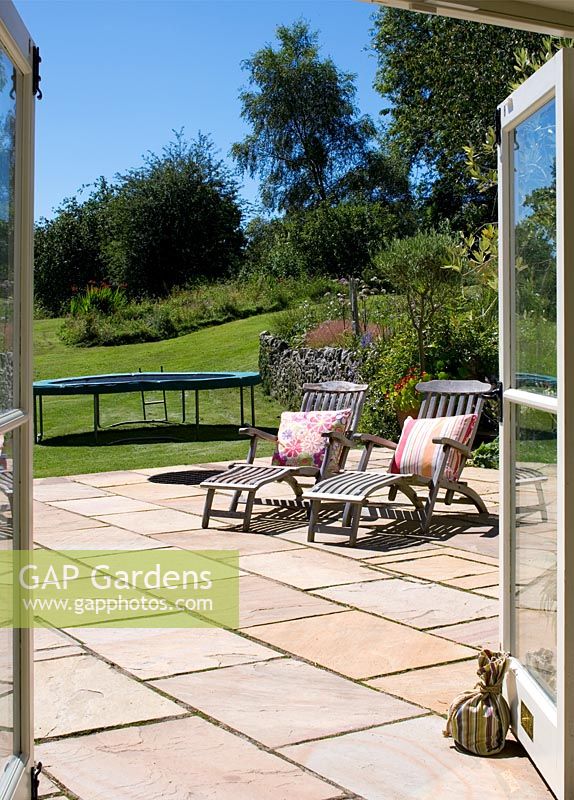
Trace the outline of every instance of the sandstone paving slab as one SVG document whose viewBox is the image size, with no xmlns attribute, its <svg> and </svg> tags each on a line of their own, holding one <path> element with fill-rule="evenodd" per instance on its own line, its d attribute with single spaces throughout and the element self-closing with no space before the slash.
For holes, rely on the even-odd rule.
<svg viewBox="0 0 574 800">
<path fill-rule="evenodd" d="M 450 624 L 467 620 L 492 616 L 498 612 L 498 604 L 470 593 L 434 584 L 393 578 L 379 582 L 359 583 L 317 590 L 318 595 L 422 629 Z"/>
<path fill-rule="evenodd" d="M 155 503 L 160 500 L 173 499 L 191 497 L 200 494 L 205 497 L 205 490 L 196 485 L 190 485 L 175 483 L 155 483 L 148 480 L 143 483 L 136 483 L 129 485 L 112 487 L 113 492 L 119 496 L 129 497 L 135 499 L 147 501 Z"/>
<path fill-rule="evenodd" d="M 302 546 L 284 540 L 276 536 L 232 531 L 208 530 L 202 530 L 178 532 L 163 534 L 157 534 L 152 537 L 162 544 L 192 550 L 218 549 L 222 550 L 229 549 L 239 551 L 240 555 L 254 554 L 296 549 Z"/>
<path fill-rule="evenodd" d="M 56 800 L 58 796 L 63 798 L 63 795 L 57 795 L 59 791 L 58 787 L 56 786 L 44 772 L 41 772 L 39 778 L 39 789 L 38 794 L 39 798 L 43 798 L 47 795 L 51 795 L 52 797 L 56 794 Z"/>
<path fill-rule="evenodd" d="M 425 707 L 440 714 L 446 714 L 451 703 L 457 695 L 464 691 L 472 689 L 477 682 L 477 658 L 466 661 L 432 667 L 385 677 L 369 681 L 369 685 Z"/>
<path fill-rule="evenodd" d="M 68 482 L 53 484 L 35 484 L 33 488 L 33 493 L 34 499 L 43 502 L 48 502 L 90 498 L 108 496 L 109 493 L 99 488 L 76 482 L 70 480 Z"/>
<path fill-rule="evenodd" d="M 326 600 L 270 580 L 257 576 L 244 575 L 239 582 L 239 612 L 240 628 L 248 628 L 252 626 L 295 619 L 342 612 L 344 608 Z"/>
<path fill-rule="evenodd" d="M 475 594 L 496 599 L 498 600 L 500 595 L 500 590 L 499 586 L 493 586 L 491 587 L 478 588 L 474 590 Z"/>
<path fill-rule="evenodd" d="M 197 717 L 97 733 L 43 744 L 37 750 L 38 756 L 56 777 L 83 800 L 205 800 L 312 800 L 328 800 L 341 797 L 341 790 L 239 737 Z"/>
<path fill-rule="evenodd" d="M 464 478 L 474 485 L 474 481 L 496 483 L 498 486 L 500 482 L 500 473 L 498 469 L 493 469 L 478 467 L 466 466 L 464 472 Z"/>
<path fill-rule="evenodd" d="M 140 550 L 161 548 L 161 543 L 142 535 L 113 526 L 104 526 L 100 524 L 98 527 L 80 529 L 82 530 L 41 529 L 35 533 L 34 538 L 37 543 L 48 548 L 58 550 L 102 550 L 102 552 L 110 552 L 118 550 Z"/>
<path fill-rule="evenodd" d="M 349 546 L 349 535 L 330 534 L 317 534 L 315 542 L 311 543 L 307 542 L 307 525 L 278 535 L 282 538 L 293 543 L 300 543 L 317 550 L 342 555 L 355 560 L 364 560 L 366 564 L 375 563 L 386 553 L 396 553 L 398 560 L 401 553 L 409 554 L 408 558 L 413 558 L 418 552 L 427 548 L 437 549 L 434 545 L 429 545 L 416 538 L 403 536 L 395 537 L 385 534 L 361 535 L 354 547 Z M 359 529 L 363 534 L 367 529 Z M 393 559 L 393 555 L 389 555 L 389 559 Z"/>
<path fill-rule="evenodd" d="M 278 657 L 277 652 L 229 631 L 216 628 L 174 628 L 75 628 L 72 634 L 92 650 L 141 679 L 146 679 L 200 670 L 211 669 Z"/>
<path fill-rule="evenodd" d="M 283 552 L 245 556 L 241 560 L 241 566 L 246 570 L 304 589 L 369 580 L 380 580 L 381 574 L 351 560 L 309 548 L 305 548 Z"/>
<path fill-rule="evenodd" d="M 551 800 L 551 795 L 522 749 L 514 742 L 509 742 L 501 757 L 479 758 L 456 750 L 451 739 L 442 737 L 444 719 L 429 714 L 429 716 L 349 734 L 335 738 L 283 748 L 283 752 L 295 761 L 328 778 L 342 784 L 366 800 L 441 800 L 448 798 L 460 798 L 466 800 L 479 800 L 485 796 L 492 800 Z"/>
<path fill-rule="evenodd" d="M 497 650 L 499 649 L 499 617 L 495 616 L 488 619 L 474 621 L 436 629 L 432 633 L 454 641 L 471 646 Z"/>
<path fill-rule="evenodd" d="M 42 503 L 34 502 L 33 520 L 35 533 L 46 530 L 50 531 L 56 529 L 63 531 L 71 531 L 102 526 L 106 524 L 95 519 L 88 519 L 84 516 Z"/>
<path fill-rule="evenodd" d="M 500 575 L 499 570 L 494 570 L 494 571 L 475 576 L 468 576 L 460 578 L 456 578 L 445 581 L 448 585 L 458 588 L 470 590 L 479 589 L 498 585 Z"/>
<path fill-rule="evenodd" d="M 50 503 L 52 506 L 75 513 L 87 516 L 101 516 L 107 514 L 115 514 L 155 510 L 159 506 L 146 502 L 109 494 L 102 497 L 63 501 L 59 501 Z"/>
<path fill-rule="evenodd" d="M 107 472 L 82 474 L 71 476 L 73 480 L 82 483 L 88 484 L 92 486 L 105 488 L 145 482 L 149 479 L 147 476 L 135 471 L 113 471 Z"/>
<path fill-rule="evenodd" d="M 202 494 L 197 493 L 196 495 L 176 498 L 155 498 L 154 502 L 161 506 L 196 515 L 198 517 L 202 517 L 205 499 L 205 490 L 201 489 Z M 211 530 L 216 529 L 215 526 L 219 527 L 224 524 L 230 524 L 237 523 L 239 520 L 225 519 L 213 517 L 210 522 Z M 254 512 L 258 513 L 259 509 L 254 508 Z"/>
<path fill-rule="evenodd" d="M 449 642 L 427 633 L 369 614 L 354 610 L 336 614 L 254 627 L 249 630 L 250 635 L 262 641 L 321 665 L 354 679 L 364 679 L 414 668 L 467 658 L 475 654 L 470 648 Z"/>
<path fill-rule="evenodd" d="M 482 574 L 492 571 L 492 567 L 486 564 L 454 556 L 441 554 L 411 561 L 385 565 L 385 569 L 432 581 L 441 581 L 464 576 Z"/>
<path fill-rule="evenodd" d="M 51 649 L 36 651 L 34 657 L 35 662 L 43 661 L 62 658 L 73 656 L 85 655 L 85 650 L 79 646 L 75 645 L 69 645 L 67 646 Z"/>
<path fill-rule="evenodd" d="M 140 468 L 133 471 L 139 474 L 147 476 L 152 476 L 170 473 L 173 472 L 181 472 L 191 470 L 198 470 L 202 468 L 208 468 L 206 469 L 217 468 L 212 464 L 195 464 L 192 466 L 188 464 L 181 465 L 175 465 L 158 467 L 144 468 Z M 226 468 L 224 465 L 220 468 Z"/>
<path fill-rule="evenodd" d="M 47 476 L 49 477 L 34 478 L 33 483 L 35 485 L 49 484 L 68 483 L 72 480 L 75 480 L 74 476 Z"/>
<path fill-rule="evenodd" d="M 91 729 L 175 716 L 184 713 L 182 708 L 138 682 L 127 677 L 91 655 L 40 661 L 35 667 L 35 733 L 38 738 L 53 737 Z"/>
<path fill-rule="evenodd" d="M 290 659 L 273 660 L 153 681 L 159 688 L 195 708 L 266 745 L 273 747 L 414 716 L 425 712 L 415 706 L 301 662 Z"/>
<path fill-rule="evenodd" d="M 34 649 L 37 651 L 41 650 L 58 648 L 70 646 L 76 642 L 72 639 L 61 630 L 48 628 L 36 628 L 33 632 Z"/>
<path fill-rule="evenodd" d="M 148 535 L 165 532 L 179 531 L 196 529 L 200 527 L 200 518 L 180 511 L 170 509 L 153 507 L 157 510 L 144 510 L 133 513 L 113 513 L 100 516 L 99 519 L 105 523 L 138 533 Z M 130 500 L 129 502 L 140 502 Z"/>
<path fill-rule="evenodd" d="M 407 547 L 398 552 L 371 558 L 367 563 L 372 564 L 382 564 L 410 560 L 438 555 L 448 555 L 461 558 L 468 560 L 490 565 L 491 569 L 498 568 L 498 559 L 492 556 L 452 547 L 447 545 L 426 543 L 418 539 L 419 547 Z"/>
<path fill-rule="evenodd" d="M 479 525 L 473 526 L 469 516 L 469 522 L 463 532 L 456 532 L 445 538 L 449 545 L 455 548 L 468 551 L 470 556 L 471 553 L 478 553 L 483 555 L 487 555 L 497 558 L 499 554 L 498 517 L 492 517 L 492 522 L 489 526 Z"/>
<path fill-rule="evenodd" d="M 205 502 L 205 490 L 202 488 L 201 495 L 198 493 L 194 496 L 166 499 L 158 498 L 153 501 L 158 505 L 195 515 L 199 518 L 202 516 Z M 220 518 L 213 516 L 210 522 L 210 530 L 215 530 L 232 526 L 238 526 L 242 522 L 237 518 Z M 213 507 L 224 509 L 228 507 L 232 492 L 227 493 L 221 492 L 216 495 L 216 502 Z M 259 505 L 253 507 L 253 516 L 252 521 L 262 514 L 269 513 L 270 507 Z M 226 495 L 223 501 L 222 500 L 224 494 Z"/>
</svg>

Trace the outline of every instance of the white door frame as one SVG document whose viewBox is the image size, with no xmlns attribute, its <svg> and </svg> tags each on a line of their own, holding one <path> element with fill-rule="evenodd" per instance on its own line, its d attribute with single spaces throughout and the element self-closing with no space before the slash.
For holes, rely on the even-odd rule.
<svg viewBox="0 0 574 800">
<path fill-rule="evenodd" d="M 34 43 L 11 1 L 3 0 L 0 4 L 0 45 L 17 69 L 16 88 L 16 133 L 14 263 L 15 288 L 14 292 L 15 320 L 19 320 L 19 330 L 15 332 L 15 342 L 19 342 L 19 351 L 14 353 L 15 394 L 13 411 L 0 416 L 0 433 L 11 433 L 14 438 L 14 452 L 18 453 L 18 463 L 13 473 L 18 482 L 14 487 L 15 506 L 13 512 L 19 531 L 18 549 L 32 549 L 32 333 L 33 311 L 33 243 L 34 81 Z M 31 768 L 33 764 L 33 651 L 31 630 L 21 630 L 19 645 L 19 669 L 15 694 L 19 699 L 19 708 L 15 712 L 16 750 L 20 751 L 3 778 L 5 782 L 0 789 L 0 800 L 23 800 L 31 797 Z"/>
<path fill-rule="evenodd" d="M 521 86 L 499 107 L 501 116 L 501 143 L 499 149 L 500 294 L 501 378 L 503 385 L 503 415 L 501 479 L 501 642 L 504 649 L 510 650 L 513 639 L 510 608 L 514 587 L 512 583 L 512 483 L 511 444 L 517 408 L 525 406 L 555 413 L 558 421 L 557 510 L 557 702 L 556 706 L 521 664 L 514 659 L 507 683 L 515 733 L 559 798 L 574 798 L 574 598 L 574 375 L 574 50 L 562 50 Z M 513 331 L 514 327 L 514 253 L 512 191 L 514 169 L 512 144 L 514 128 L 552 98 L 556 101 L 557 194 L 557 398 L 532 394 L 518 388 L 514 379 Z M 534 713 L 534 740 L 530 738 L 520 720 L 521 701 Z"/>
</svg>

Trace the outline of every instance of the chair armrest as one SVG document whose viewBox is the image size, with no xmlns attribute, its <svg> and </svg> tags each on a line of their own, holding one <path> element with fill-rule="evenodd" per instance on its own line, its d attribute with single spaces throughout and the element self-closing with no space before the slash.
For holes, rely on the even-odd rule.
<svg viewBox="0 0 574 800">
<path fill-rule="evenodd" d="M 442 446 L 454 448 L 460 452 L 466 457 L 470 457 L 471 453 L 470 448 L 457 441 L 447 437 L 440 438 L 435 438 L 432 440 L 434 444 L 442 445 Z"/>
<path fill-rule="evenodd" d="M 330 443 L 337 442 L 345 447 L 350 448 L 354 448 L 355 442 L 350 439 L 346 437 L 342 433 L 338 432 L 331 431 L 322 433 L 322 437 L 330 439 Z"/>
<path fill-rule="evenodd" d="M 277 435 L 266 432 L 256 428 L 250 427 L 239 428 L 239 433 L 243 435 L 258 438 L 271 442 L 276 443 L 277 441 Z"/>
<path fill-rule="evenodd" d="M 357 441 L 364 443 L 371 443 L 377 446 L 384 447 L 392 450 L 396 450 L 398 446 L 397 444 L 389 440 L 370 434 L 354 434 L 353 439 Z"/>
</svg>

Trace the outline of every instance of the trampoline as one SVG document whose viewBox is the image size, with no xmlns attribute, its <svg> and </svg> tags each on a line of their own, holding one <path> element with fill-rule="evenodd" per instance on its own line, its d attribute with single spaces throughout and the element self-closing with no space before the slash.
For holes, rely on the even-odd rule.
<svg viewBox="0 0 574 800">
<path fill-rule="evenodd" d="M 136 392 L 141 394 L 142 400 L 143 419 L 123 421 L 107 427 L 129 424 L 151 422 L 168 422 L 165 392 L 178 390 L 181 394 L 182 412 L 182 423 L 186 423 L 186 391 L 193 391 L 195 399 L 195 427 L 199 429 L 199 392 L 203 390 L 239 388 L 240 398 L 240 415 L 241 425 L 245 425 L 244 388 L 250 387 L 251 423 L 255 426 L 254 387 L 261 382 L 259 372 L 166 372 L 162 371 L 158 372 L 143 372 L 95 375 L 53 379 L 34 382 L 33 386 L 34 402 L 34 434 L 36 443 L 40 443 L 44 436 L 43 397 L 51 396 L 93 395 L 93 428 L 96 442 L 98 431 L 103 429 L 100 418 L 100 396 L 106 394 L 131 393 Z M 147 419 L 146 406 L 162 404 L 164 408 L 164 419 Z M 163 400 L 146 401 L 144 392 L 159 392 L 163 393 Z"/>
</svg>

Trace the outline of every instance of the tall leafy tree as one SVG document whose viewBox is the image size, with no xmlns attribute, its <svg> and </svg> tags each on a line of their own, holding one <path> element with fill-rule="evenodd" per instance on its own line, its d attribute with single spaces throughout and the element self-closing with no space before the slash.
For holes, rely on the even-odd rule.
<svg viewBox="0 0 574 800">
<path fill-rule="evenodd" d="M 242 115 L 252 129 L 244 140 L 233 145 L 232 152 L 242 170 L 261 179 L 261 199 L 267 209 L 283 211 L 311 207 L 323 202 L 336 202 L 340 196 L 342 178 L 362 161 L 374 130 L 372 122 L 366 117 L 361 117 L 355 104 L 354 75 L 339 70 L 330 58 L 320 58 L 317 33 L 310 30 L 307 22 L 299 21 L 290 26 L 278 26 L 277 31 L 278 46 L 265 45 L 242 64 L 249 75 L 249 87 L 241 91 Z"/>
<path fill-rule="evenodd" d="M 105 244 L 109 237 L 109 221 L 107 213 L 114 189 L 101 177 L 91 189 L 90 196 L 82 202 L 77 198 L 66 198 L 56 211 L 54 218 L 50 220 L 43 218 L 36 224 L 34 246 L 34 289 L 36 304 L 49 314 L 59 314 L 75 291 L 83 289 L 91 282 L 99 283 L 108 277 L 108 267 L 104 251 Z"/>
<path fill-rule="evenodd" d="M 108 210 L 112 234 L 106 246 L 110 277 L 117 283 L 124 283 L 131 295 L 160 295 L 168 293 L 174 286 L 180 287 L 200 279 L 220 279 L 235 269 L 242 254 L 243 238 L 236 183 L 224 164 L 217 156 L 211 139 L 201 133 L 194 141 L 186 141 L 181 132 L 175 134 L 175 139 L 158 154 L 147 154 L 143 166 L 116 177 L 116 192 Z"/>
<path fill-rule="evenodd" d="M 515 52 L 523 48 L 530 51 L 539 51 L 543 37 L 533 33 L 387 8 L 375 17 L 372 43 L 378 59 L 375 86 L 389 104 L 383 111 L 388 136 L 409 160 L 433 223 L 444 217 L 454 217 L 456 222 L 478 223 L 492 217 L 495 191 L 480 192 L 465 166 L 465 146 L 481 147 L 487 127 L 492 124 L 497 105 L 507 96 L 516 71 Z"/>
</svg>

